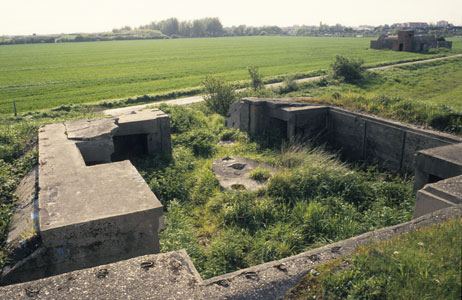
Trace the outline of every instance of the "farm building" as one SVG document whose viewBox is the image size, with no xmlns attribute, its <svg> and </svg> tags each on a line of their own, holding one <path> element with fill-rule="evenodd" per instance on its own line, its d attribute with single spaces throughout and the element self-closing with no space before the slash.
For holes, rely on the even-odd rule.
<svg viewBox="0 0 462 300">
<path fill-rule="evenodd" d="M 415 35 L 414 30 L 403 30 L 399 31 L 397 36 L 393 36 L 381 35 L 377 41 L 371 41 L 370 48 L 373 49 L 391 49 L 395 51 L 417 52 L 426 51 L 432 48 L 438 48 L 443 47 L 451 49 L 452 47 L 452 42 L 443 40 L 438 40 L 435 36 L 431 35 Z"/>
</svg>

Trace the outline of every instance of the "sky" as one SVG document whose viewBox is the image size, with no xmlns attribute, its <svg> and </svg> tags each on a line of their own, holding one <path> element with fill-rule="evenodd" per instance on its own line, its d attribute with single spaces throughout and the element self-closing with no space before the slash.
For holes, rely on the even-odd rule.
<svg viewBox="0 0 462 300">
<path fill-rule="evenodd" d="M 434 22 L 445 20 L 456 25 L 462 25 L 462 0 L 316 0 L 165 0 L 159 1 L 151 0 L 0 0 L 0 35 L 16 35 L 43 34 L 109 31 L 126 25 L 134 27 L 173 17 L 183 20 L 191 20 L 206 17 L 218 17 L 224 26 L 238 25 L 242 24 L 255 26 L 268 25 L 286 26 L 295 25 L 317 25 L 321 22 L 330 25 L 338 23 L 349 26 L 389 24 L 407 22 Z"/>
</svg>

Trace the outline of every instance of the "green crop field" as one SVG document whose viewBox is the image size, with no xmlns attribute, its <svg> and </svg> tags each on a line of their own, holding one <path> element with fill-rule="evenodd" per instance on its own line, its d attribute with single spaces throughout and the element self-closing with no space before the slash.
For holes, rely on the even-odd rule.
<svg viewBox="0 0 462 300">
<path fill-rule="evenodd" d="M 140 95 L 158 93 L 185 88 L 199 86 L 207 74 L 217 74 L 229 80 L 241 80 L 247 78 L 246 66 L 252 65 L 260 67 L 261 73 L 266 76 L 322 70 L 326 70 L 336 54 L 364 59 L 367 66 L 409 60 L 429 58 L 436 55 L 370 50 L 368 49 L 370 38 L 260 37 L 235 37 L 231 38 L 212 38 L 78 43 L 12 45 L 0 47 L 0 113 L 11 113 L 13 108 L 11 102 L 15 101 L 20 112 L 49 108 L 72 103 L 82 103 Z M 454 39 L 454 49 L 446 54 L 462 52 L 462 39 Z"/>
</svg>

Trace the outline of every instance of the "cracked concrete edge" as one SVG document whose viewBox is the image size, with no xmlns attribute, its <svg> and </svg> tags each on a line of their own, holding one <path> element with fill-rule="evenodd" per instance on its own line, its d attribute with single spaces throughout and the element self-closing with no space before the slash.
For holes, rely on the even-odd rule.
<svg viewBox="0 0 462 300">
<path fill-rule="evenodd" d="M 331 260 L 353 253 L 358 246 L 364 246 L 375 242 L 387 240 L 404 233 L 448 220 L 462 217 L 462 204 L 432 213 L 402 224 L 380 229 L 283 259 L 255 266 L 205 280 L 201 279 L 190 258 L 184 250 L 158 254 L 141 256 L 110 264 L 63 274 L 34 281 L 7 286 L 0 288 L 0 299 L 29 299 L 30 295 L 37 299 L 100 299 L 104 298 L 119 299 L 273 299 L 281 299 L 306 274 L 312 269 Z M 104 279 L 98 279 L 100 273 L 105 270 L 109 275 Z"/>
<path fill-rule="evenodd" d="M 279 260 L 266 263 L 208 279 L 203 281 L 202 285 L 206 286 L 215 285 L 223 285 L 224 281 L 228 287 L 232 287 L 233 283 L 237 278 L 251 274 L 258 274 L 264 272 L 276 273 L 273 271 L 284 266 L 285 273 L 290 276 L 276 276 L 266 283 L 272 286 L 278 286 L 277 291 L 272 291 L 266 287 L 264 295 L 256 295 L 252 296 L 253 291 L 241 287 L 239 292 L 242 296 L 235 299 L 266 299 L 283 297 L 288 290 L 313 268 L 337 258 L 351 254 L 360 246 L 365 246 L 377 242 L 388 240 L 398 235 L 402 234 L 427 226 L 440 223 L 444 221 L 462 217 L 462 204 L 452 207 L 440 210 L 423 216 L 405 223 L 368 232 L 351 238 L 301 253 L 297 255 Z M 260 285 L 265 285 L 266 282 L 260 282 Z"/>
</svg>

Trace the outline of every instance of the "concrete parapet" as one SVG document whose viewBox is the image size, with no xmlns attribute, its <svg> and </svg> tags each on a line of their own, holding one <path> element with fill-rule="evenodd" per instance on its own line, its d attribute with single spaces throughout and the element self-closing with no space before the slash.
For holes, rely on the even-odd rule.
<svg viewBox="0 0 462 300">
<path fill-rule="evenodd" d="M 159 252 L 158 231 L 163 226 L 162 205 L 132 164 L 127 160 L 112 162 L 116 156 L 118 161 L 130 157 L 132 149 L 138 147 L 137 142 L 143 143 L 142 151 L 134 154 L 146 154 L 158 152 L 171 152 L 169 117 L 157 109 L 119 118 L 107 118 L 92 120 L 81 120 L 43 126 L 39 131 L 38 202 L 38 223 L 40 244 L 32 253 L 18 260 L 16 264 L 5 268 L 2 277 L 2 284 L 25 281 L 108 263 L 141 255 Z M 120 141 L 113 142 L 116 137 L 125 137 L 133 144 L 125 145 Z M 10 233 L 12 237 L 16 235 L 14 226 Z"/>
<path fill-rule="evenodd" d="M 266 263 L 206 280 L 201 279 L 190 258 L 184 250 L 152 255 L 146 255 L 106 265 L 76 271 L 30 282 L 0 287 L 0 299 L 56 299 L 178 299 L 240 299 L 244 300 L 261 299 L 280 299 L 312 269 L 331 260 L 353 253 L 359 246 L 363 246 L 380 241 L 388 240 L 398 235 L 448 220 L 462 217 L 462 207 L 458 205 L 425 215 L 409 222 L 377 230 L 276 261 Z"/>
</svg>

